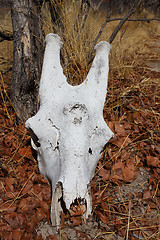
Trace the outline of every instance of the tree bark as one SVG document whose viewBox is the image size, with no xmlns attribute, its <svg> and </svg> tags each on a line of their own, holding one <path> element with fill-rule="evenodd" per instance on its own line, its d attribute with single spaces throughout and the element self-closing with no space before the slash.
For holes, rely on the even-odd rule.
<svg viewBox="0 0 160 240">
<path fill-rule="evenodd" d="M 11 98 L 14 106 L 16 110 L 17 115 L 22 121 L 26 121 L 30 117 L 36 113 L 38 109 L 38 92 L 43 56 L 43 49 L 44 51 L 43 42 L 43 35 L 42 37 L 40 14 L 41 5 L 40 1 L 32 0 L 12 0 L 12 20 L 13 28 L 14 50 L 13 69 L 12 73 L 11 84 Z"/>
</svg>

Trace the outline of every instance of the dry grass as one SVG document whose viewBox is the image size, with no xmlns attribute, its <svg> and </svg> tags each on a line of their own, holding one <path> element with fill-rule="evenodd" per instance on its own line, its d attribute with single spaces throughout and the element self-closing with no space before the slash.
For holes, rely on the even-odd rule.
<svg viewBox="0 0 160 240">
<path fill-rule="evenodd" d="M 93 24 L 94 19 L 89 15 L 87 22 L 82 30 L 80 28 L 78 20 L 78 15 L 80 11 L 80 2 L 72 1 L 72 4 L 68 4 L 68 2 L 64 1 L 65 2 L 61 5 L 60 20 L 61 21 L 63 30 L 55 24 L 53 27 L 56 33 L 58 33 L 63 41 L 63 47 L 62 52 L 63 58 L 62 63 L 64 71 L 67 77 L 70 84 L 75 85 L 81 83 L 85 78 L 87 74 L 88 68 L 88 56 L 94 40 L 95 36 L 94 22 Z M 46 30 L 47 34 L 48 33 L 52 24 L 50 16 L 48 13 L 47 9 L 43 9 L 46 10 L 43 12 L 44 16 L 49 16 L 48 21 L 46 17 L 45 18 L 49 24 Z M 90 26 L 89 22 L 92 22 L 92 26 Z M 55 6 L 54 2 L 53 4 L 54 8 Z"/>
<path fill-rule="evenodd" d="M 62 63 L 64 71 L 67 77 L 69 82 L 73 85 L 81 83 L 85 78 L 90 67 L 88 64 L 88 55 L 90 52 L 94 41 L 100 29 L 106 18 L 105 14 L 100 14 L 97 12 L 91 10 L 89 14 L 84 28 L 80 30 L 76 31 L 75 28 L 80 10 L 80 4 L 75 1 L 72 1 L 72 4 L 68 4 L 65 0 L 61 6 L 60 19 L 62 23 L 63 27 L 63 33 L 55 24 L 54 28 L 63 40 L 64 44 L 63 49 L 63 55 L 64 57 Z M 160 36 L 160 24 L 154 21 L 150 23 L 138 22 L 129 22 L 125 23 L 113 42 L 112 46 L 112 50 L 110 56 L 110 76 L 117 74 L 121 76 L 125 76 L 130 72 L 133 67 L 143 65 L 146 60 L 145 57 L 149 61 L 154 59 L 158 59 L 158 54 L 153 51 L 148 47 L 153 37 Z M 115 21 L 107 24 L 99 40 L 100 41 L 105 40 L 107 41 L 115 28 L 119 21 Z M 52 24 L 50 15 L 47 9 L 43 9 L 45 32 L 48 33 L 52 30 Z M 147 18 L 153 17 L 153 15 L 145 11 L 140 14 Z M 134 15 L 133 18 L 137 17 L 139 16 Z"/>
<path fill-rule="evenodd" d="M 156 36 L 160 35 L 160 27 L 158 23 L 152 22 L 150 24 L 142 22 L 137 23 L 133 22 L 127 22 L 122 28 L 118 34 L 112 45 L 112 50 L 110 60 L 110 66 L 113 73 L 115 72 L 115 70 L 121 75 L 130 72 L 131 69 L 136 66 L 143 66 L 147 56 L 149 62 L 153 57 L 154 59 L 158 57 L 158 54 L 153 51 L 151 51 L 148 47 L 152 38 Z M 116 23 L 110 23 L 110 25 L 108 25 L 108 29 L 112 32 L 115 27 Z M 103 36 L 105 33 L 104 31 Z"/>
<path fill-rule="evenodd" d="M 47 33 L 55 31 L 59 34 L 62 39 L 64 44 L 63 49 L 63 59 L 62 63 L 64 70 L 69 82 L 73 85 L 80 83 L 84 80 L 90 67 L 88 64 L 88 55 L 90 52 L 94 41 L 102 25 L 106 18 L 105 14 L 104 14 L 90 10 L 86 23 L 83 29 L 77 31 L 75 30 L 80 9 L 80 2 L 74 1 L 70 5 L 67 0 L 64 3 L 59 6 L 61 10 L 59 17 L 63 26 L 63 32 L 57 26 L 52 24 L 51 17 L 47 5 L 43 5 L 42 14 L 43 29 L 46 35 Z M 112 50 L 110 56 L 110 76 L 117 74 L 121 76 L 126 76 L 134 66 L 142 65 L 144 59 L 148 61 L 159 58 L 158 54 L 147 47 L 155 36 L 160 36 L 160 24 L 154 21 L 150 23 L 138 22 L 126 22 L 119 32 L 112 44 Z M 4 41 L 0 43 L 0 70 L 4 71 L 10 67 L 12 59 L 13 43 L 11 42 Z M 7 32 L 12 32 L 10 11 L 8 11 L 6 15 L 1 14 L 1 29 Z M 119 21 L 115 21 L 107 24 L 99 40 L 100 41 L 105 40 L 107 41 L 115 28 Z M 154 17 L 145 11 L 141 14 L 146 17 Z M 52 3 L 55 7 L 53 0 Z M 133 17 L 137 17 L 135 14 Z"/>
</svg>

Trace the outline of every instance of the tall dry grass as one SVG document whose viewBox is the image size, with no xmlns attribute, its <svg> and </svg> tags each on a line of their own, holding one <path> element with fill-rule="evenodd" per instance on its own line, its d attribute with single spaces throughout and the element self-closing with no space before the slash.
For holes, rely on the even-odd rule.
<svg viewBox="0 0 160 240">
<path fill-rule="evenodd" d="M 42 10 L 42 27 L 45 34 L 46 35 L 51 32 L 58 33 L 63 41 L 62 58 L 62 64 L 64 72 L 70 84 L 75 85 L 79 84 L 85 79 L 92 64 L 88 64 L 88 56 L 91 50 L 94 41 L 100 29 L 106 18 L 106 14 L 98 11 L 90 10 L 84 28 L 79 28 L 78 15 L 80 11 L 80 1 L 69 0 L 64 2 L 57 6 L 60 8 L 59 19 L 62 24 L 63 28 L 57 27 L 57 25 L 52 23 L 50 12 L 47 4 L 44 4 Z M 159 22 L 153 21 L 149 23 L 141 22 L 126 22 L 117 35 L 112 44 L 112 49 L 110 55 L 109 89 L 108 96 L 112 95 L 112 99 L 116 95 L 117 100 L 116 104 L 117 108 L 121 105 L 121 95 L 123 94 L 121 88 L 115 94 L 115 84 L 113 80 L 115 78 L 119 79 L 119 84 L 124 86 L 124 79 L 127 79 L 127 84 L 124 88 L 124 92 L 130 88 L 130 89 L 138 84 L 136 75 L 135 68 L 147 68 L 146 63 L 152 61 L 160 61 L 159 56 L 159 52 L 154 51 L 152 46 L 156 38 L 156 42 L 160 36 L 160 26 Z M 13 42 L 4 41 L 0 43 L 0 71 L 6 71 L 11 66 L 13 57 Z M 11 15 L 9 9 L 6 14 L 1 14 L 1 21 L 0 28 L 6 32 L 12 32 Z M 101 36 L 98 41 L 108 40 L 111 34 L 117 25 L 119 21 L 115 21 L 107 24 Z M 144 10 L 141 14 L 141 17 L 146 17 L 150 18 L 154 16 Z M 140 16 L 136 13 L 131 17 L 136 18 Z M 53 7 L 56 7 L 55 1 L 52 1 Z M 115 18 L 120 16 L 113 15 Z M 115 108 L 114 104 L 111 108 Z M 113 109 L 110 111 L 114 112 Z"/>
<path fill-rule="evenodd" d="M 79 24 L 78 19 L 78 15 L 80 11 L 80 1 L 68 0 L 57 6 L 60 8 L 59 18 L 63 26 L 63 31 L 55 24 L 52 23 L 49 10 L 46 4 L 43 5 L 42 14 L 43 31 L 47 34 L 54 31 L 59 34 L 62 39 L 64 44 L 63 49 L 63 62 L 64 72 L 67 76 L 71 84 L 76 84 L 76 80 L 79 83 L 84 80 L 90 67 L 88 64 L 88 56 L 91 50 L 94 41 L 100 29 L 106 18 L 106 14 L 98 11 L 90 10 L 87 20 L 83 29 L 77 27 L 78 31 L 75 30 L 75 26 Z M 148 57 L 145 60 L 149 61 L 154 59 L 158 59 L 158 55 L 147 46 L 155 36 L 160 36 L 160 23 L 153 21 L 151 23 L 139 22 L 126 22 L 115 38 L 112 44 L 112 50 L 110 56 L 110 74 L 117 72 L 120 75 L 128 73 L 133 66 L 142 64 L 142 58 Z M 13 42 L 4 41 L 0 43 L 0 70 L 3 71 L 7 69 L 11 63 L 13 53 Z M 11 33 L 12 31 L 11 15 L 9 10 L 3 12 L 1 8 L 0 17 L 1 22 L 0 26 L 1 30 Z M 119 21 L 117 21 L 108 23 L 104 29 L 99 41 L 104 40 L 108 40 Z M 144 10 L 141 13 L 142 17 L 153 17 L 153 15 Z M 140 16 L 134 13 L 133 18 L 139 17 Z M 51 1 L 54 7 L 56 8 L 55 1 Z M 111 17 L 120 17 L 115 15 Z"/>
<path fill-rule="evenodd" d="M 56 6 L 55 1 L 51 1 L 53 7 L 60 9 L 59 15 L 59 19 L 63 26 L 62 30 L 57 24 L 52 23 L 50 12 L 47 4 L 43 4 L 42 13 L 42 27 L 45 34 L 46 35 L 51 32 L 58 33 L 63 40 L 62 59 L 62 64 L 66 77 L 67 75 L 68 82 L 74 85 L 81 83 L 85 78 L 91 66 L 88 62 L 88 56 L 91 50 L 94 41 L 100 29 L 106 18 L 106 14 L 103 12 L 95 11 L 90 9 L 84 28 L 79 28 L 78 15 L 80 12 L 80 1 L 70 0 L 63 2 Z M 160 23 L 153 21 L 149 23 L 141 22 L 126 22 L 117 35 L 112 44 L 112 49 L 110 55 L 110 77 L 116 75 L 126 77 L 135 66 L 144 66 L 145 63 L 154 60 L 159 61 L 159 54 L 150 47 L 151 43 L 156 36 L 160 36 Z M 0 43 L 0 70 L 3 71 L 7 70 L 12 64 L 13 52 L 13 42 L 4 41 Z M 1 22 L 0 26 L 3 31 L 11 33 L 12 31 L 11 15 L 9 10 L 1 13 L 0 18 Z M 98 41 L 108 40 L 111 34 L 117 25 L 119 21 L 115 21 L 107 24 L 101 36 Z M 142 17 L 153 17 L 153 15 L 145 10 L 140 13 Z M 131 17 L 136 18 L 140 17 L 138 12 Z M 120 17 L 115 15 L 112 17 Z"/>
<path fill-rule="evenodd" d="M 75 27 L 78 22 L 78 15 L 80 12 L 80 1 L 64 1 L 60 6 L 61 11 L 60 12 L 59 18 L 63 26 L 63 31 L 58 27 L 52 24 L 51 17 L 47 8 L 43 8 L 43 16 L 45 28 L 45 33 L 49 33 L 54 29 L 55 32 L 59 34 L 63 41 L 63 60 L 62 65 L 69 82 L 73 85 L 81 83 L 84 80 L 91 65 L 88 65 L 88 56 L 91 50 L 94 41 L 100 29 L 106 18 L 104 13 L 97 12 L 92 9 L 90 11 L 86 22 L 84 28 L 80 29 Z M 160 36 L 160 26 L 158 22 L 153 21 L 149 23 L 143 22 L 126 22 L 117 35 L 112 44 L 112 50 L 110 56 L 110 74 L 126 75 L 129 73 L 132 68 L 138 65 L 144 65 L 144 62 L 159 58 L 157 53 L 148 47 L 150 43 L 155 36 Z M 101 36 L 98 41 L 106 40 L 107 41 L 115 28 L 120 21 L 115 21 L 107 24 Z M 145 17 L 151 18 L 155 16 L 143 9 L 143 12 L 134 14 L 132 18 Z M 57 6 L 52 1 L 53 7 Z M 113 18 L 120 17 L 114 15 Z"/>
<path fill-rule="evenodd" d="M 60 8 L 61 9 L 58 17 L 60 22 L 61 28 L 59 25 L 53 24 L 54 33 L 58 33 L 61 38 L 63 42 L 63 46 L 62 53 L 63 58 L 62 63 L 64 71 L 68 79 L 68 82 L 74 85 L 81 83 L 84 79 L 86 77 L 89 66 L 88 65 L 88 57 L 94 40 L 95 34 L 96 29 L 94 29 L 94 18 L 93 20 L 90 13 L 87 20 L 87 22 L 82 30 L 79 23 L 78 18 L 80 11 L 80 1 L 72 1 L 68 4 L 69 1 L 64 1 Z M 48 22 L 50 23 L 46 29 L 47 34 L 50 30 L 50 27 L 52 24 L 50 15 L 48 13 L 48 9 L 44 9 L 43 14 L 48 16 Z M 54 8 L 56 8 L 55 2 L 52 2 Z"/>
</svg>

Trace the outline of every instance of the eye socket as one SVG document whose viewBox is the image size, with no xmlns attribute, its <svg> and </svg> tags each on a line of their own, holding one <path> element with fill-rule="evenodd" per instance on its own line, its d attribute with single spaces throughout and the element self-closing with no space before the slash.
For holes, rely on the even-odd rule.
<svg viewBox="0 0 160 240">
<path fill-rule="evenodd" d="M 92 154 L 92 149 L 90 147 L 88 152 L 91 154 Z"/>
<path fill-rule="evenodd" d="M 34 143 L 36 146 L 36 147 L 40 147 L 41 146 L 39 142 L 39 140 L 35 133 L 34 132 L 31 128 L 26 129 L 28 130 Z"/>
</svg>

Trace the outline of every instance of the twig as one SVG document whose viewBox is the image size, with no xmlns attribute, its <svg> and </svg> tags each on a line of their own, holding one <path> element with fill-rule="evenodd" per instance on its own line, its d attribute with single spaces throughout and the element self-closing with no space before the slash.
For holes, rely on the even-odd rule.
<svg viewBox="0 0 160 240">
<path fill-rule="evenodd" d="M 3 39 L 0 39 L 0 43 L 1 42 L 5 40 L 12 41 L 13 39 L 13 34 L 8 34 L 1 31 L 0 32 L 0 38 L 1 38 Z"/>
<path fill-rule="evenodd" d="M 93 53 L 94 49 L 95 46 L 103 31 L 106 25 L 110 20 L 111 10 L 108 14 L 106 21 L 104 22 L 97 36 L 94 41 L 93 45 L 91 49 L 91 51 L 88 57 L 88 59 L 90 59 Z"/>
<path fill-rule="evenodd" d="M 11 71 L 12 71 L 12 67 L 11 67 L 5 71 L 1 71 L 1 74 L 4 75 Z"/>
<path fill-rule="evenodd" d="M 141 21 L 149 23 L 152 21 L 160 21 L 160 18 L 139 18 L 135 19 L 127 19 L 127 21 Z M 116 21 L 120 21 L 123 19 L 121 18 L 115 18 L 113 19 L 109 19 L 108 22 Z"/>
<path fill-rule="evenodd" d="M 134 13 L 137 6 L 141 1 L 142 0 L 136 0 L 133 5 L 132 7 L 125 16 L 119 23 L 116 28 L 115 28 L 108 41 L 109 43 L 113 43 L 112 42 L 123 25 L 133 13 Z"/>
<path fill-rule="evenodd" d="M 111 12 L 109 12 L 109 13 L 106 20 L 103 24 L 96 38 L 95 39 L 89 55 L 88 57 L 89 61 L 88 59 L 88 64 L 90 64 L 91 63 L 93 59 L 92 56 L 94 49 L 95 46 L 102 33 L 104 29 L 104 28 L 108 22 L 119 20 L 120 20 L 120 21 L 116 28 L 115 28 L 108 41 L 109 43 L 113 43 L 112 42 L 121 28 L 125 22 L 129 20 L 128 18 L 134 13 L 136 8 L 139 3 L 140 5 L 141 0 L 135 0 L 135 1 L 132 7 L 125 16 L 124 18 L 120 18 L 110 19 Z"/>
</svg>

